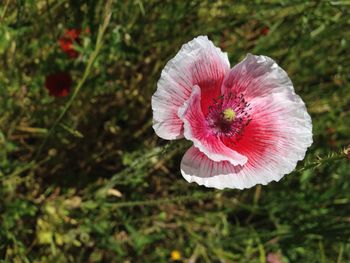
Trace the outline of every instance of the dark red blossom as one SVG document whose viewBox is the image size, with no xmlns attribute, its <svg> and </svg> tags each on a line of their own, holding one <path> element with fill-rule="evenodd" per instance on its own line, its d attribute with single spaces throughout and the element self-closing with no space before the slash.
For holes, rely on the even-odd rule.
<svg viewBox="0 0 350 263">
<path fill-rule="evenodd" d="M 270 31 L 269 27 L 263 27 L 260 32 L 262 36 L 263 35 L 265 36 L 268 35 L 269 31 Z"/>
<path fill-rule="evenodd" d="M 70 58 L 74 58 L 78 57 L 79 53 L 75 50 L 73 45 L 76 44 L 74 43 L 80 44 L 80 39 L 81 29 L 69 29 L 71 30 L 67 30 L 63 36 L 59 39 L 59 43 L 62 51 L 66 53 Z"/>
<path fill-rule="evenodd" d="M 72 80 L 70 74 L 64 72 L 61 72 L 57 73 L 51 74 L 46 77 L 45 85 L 47 90 L 48 90 L 50 95 L 56 97 L 64 97 L 68 95 L 72 84 Z"/>
</svg>

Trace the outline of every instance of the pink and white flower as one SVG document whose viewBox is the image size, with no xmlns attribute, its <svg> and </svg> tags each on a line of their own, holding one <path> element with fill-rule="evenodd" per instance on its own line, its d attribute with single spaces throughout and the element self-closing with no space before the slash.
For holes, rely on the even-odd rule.
<svg viewBox="0 0 350 263">
<path fill-rule="evenodd" d="M 241 189 L 280 180 L 283 176 L 294 170 L 298 161 L 303 159 L 307 149 L 312 143 L 312 126 L 311 119 L 301 98 L 295 94 L 292 83 L 286 72 L 277 65 L 275 61 L 266 56 L 257 56 L 248 54 L 244 60 L 231 69 L 227 55 L 218 48 L 205 36 L 199 36 L 183 46 L 174 58 L 167 63 L 161 74 L 156 91 L 152 98 L 153 122 L 153 128 L 159 137 L 169 140 L 184 138 L 193 142 L 193 146 L 185 153 L 181 163 L 181 173 L 188 182 L 196 182 L 201 185 L 218 188 L 236 188 Z"/>
</svg>

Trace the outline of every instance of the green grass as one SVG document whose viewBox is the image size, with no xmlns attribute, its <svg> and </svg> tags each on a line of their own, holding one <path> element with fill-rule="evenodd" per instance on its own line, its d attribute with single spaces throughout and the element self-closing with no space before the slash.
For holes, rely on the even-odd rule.
<svg viewBox="0 0 350 263">
<path fill-rule="evenodd" d="M 350 11 L 348 1 L 159 1 L 111 1 L 110 6 L 103 1 L 4 0 L 0 9 L 0 258 L 5 262 L 171 262 L 171 251 L 180 251 L 183 262 L 265 262 L 269 253 L 279 253 L 285 262 L 350 262 L 350 165 L 342 150 L 350 144 L 350 62 L 349 41 Z M 187 183 L 179 173 L 180 159 L 191 143 L 184 141 L 168 142 L 157 138 L 151 126 L 152 118 L 150 100 L 163 67 L 182 45 L 200 34 L 205 34 L 229 54 L 231 65 L 236 64 L 248 53 L 269 55 L 288 72 L 297 92 L 305 102 L 313 120 L 314 143 L 295 171 L 280 181 L 246 190 L 214 190 Z M 57 71 L 68 71 L 72 76 L 75 85 L 67 98 L 56 98 L 49 96 L 44 84 L 46 76 Z M 71 59 L 59 49 L 59 38 L 70 28 L 90 28 L 90 33 L 82 35 L 78 59 Z M 264 27 L 270 28 L 267 35 L 261 34 Z"/>
</svg>

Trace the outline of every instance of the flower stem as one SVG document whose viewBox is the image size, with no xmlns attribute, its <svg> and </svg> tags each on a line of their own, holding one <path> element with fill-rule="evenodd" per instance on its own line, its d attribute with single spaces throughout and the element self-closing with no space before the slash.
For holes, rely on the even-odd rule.
<svg viewBox="0 0 350 263">
<path fill-rule="evenodd" d="M 108 0 L 108 1 L 105 7 L 104 14 L 104 19 L 102 25 L 100 25 L 95 46 L 95 50 L 93 52 L 90 56 L 83 75 L 78 84 L 72 95 L 60 114 L 53 124 L 43 142 L 40 146 L 36 154 L 35 159 L 36 161 L 39 158 L 45 145 L 53 134 L 56 128 L 66 114 L 70 108 L 90 73 L 91 68 L 97 57 L 102 47 L 103 43 L 103 37 L 110 21 L 111 16 L 112 12 L 111 10 L 112 0 Z"/>
<path fill-rule="evenodd" d="M 203 200 L 211 199 L 218 195 L 231 191 L 231 189 L 227 189 L 228 190 L 206 192 L 200 193 L 196 193 L 189 195 L 181 196 L 177 196 L 170 198 L 165 198 L 137 201 L 128 201 L 124 202 L 112 203 L 106 204 L 114 208 L 132 207 L 139 206 L 156 206 L 169 203 L 182 203 Z M 327 156 L 322 158 L 318 157 L 316 161 L 309 163 L 305 165 L 299 169 L 296 170 L 292 173 L 298 173 L 303 171 L 321 166 L 331 162 L 343 159 L 347 156 L 342 152 L 337 153 L 332 153 Z M 246 204 L 240 203 L 238 199 L 234 200 L 237 205 L 246 210 L 253 211 L 254 207 Z M 171 146 L 170 144 L 163 147 L 166 148 Z"/>
<path fill-rule="evenodd" d="M 130 207 L 141 206 L 155 206 L 167 204 L 172 203 L 180 203 L 189 202 L 197 200 L 202 200 L 214 198 L 213 197 L 217 194 L 219 193 L 215 192 L 206 192 L 204 193 L 199 193 L 191 195 L 179 196 L 168 198 L 153 199 L 149 200 L 139 201 L 130 201 L 114 203 L 108 203 L 104 205 L 108 205 L 114 208 Z"/>
<path fill-rule="evenodd" d="M 320 166 L 330 163 L 334 161 L 340 160 L 345 158 L 346 156 L 343 151 L 338 153 L 331 153 L 329 154 L 325 157 L 317 157 L 317 160 L 306 164 L 302 167 L 294 171 L 293 173 L 299 173 L 304 171 L 307 170 L 319 167 Z"/>
</svg>

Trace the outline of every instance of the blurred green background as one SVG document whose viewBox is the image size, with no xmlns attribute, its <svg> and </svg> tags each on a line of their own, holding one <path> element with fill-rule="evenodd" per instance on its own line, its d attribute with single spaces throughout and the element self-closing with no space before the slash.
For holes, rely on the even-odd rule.
<svg viewBox="0 0 350 263">
<path fill-rule="evenodd" d="M 350 143 L 350 51 L 350 1 L 291 1 L 284 0 L 256 1 L 179 1 L 161 0 L 139 1 L 51 0 L 2 0 L 0 8 L 0 256 L 1 262 L 176 262 L 258 262 L 262 263 L 315 262 L 350 262 L 350 182 L 349 161 L 343 152 Z M 280 181 L 242 191 L 234 190 L 216 191 L 185 182 L 179 171 L 180 161 L 190 143 L 185 141 L 168 142 L 157 138 L 152 128 L 151 98 L 162 69 L 184 44 L 199 34 L 208 35 L 211 40 L 229 54 L 231 65 L 238 63 L 248 53 L 268 55 L 287 71 L 313 119 L 314 142 L 305 159 L 294 172 Z M 74 81 L 67 97 L 51 97 L 44 84 L 47 76 L 57 72 L 68 72 Z M 71 58 L 62 48 L 60 41 L 71 28 L 83 31 L 72 45 L 78 56 Z"/>
</svg>

